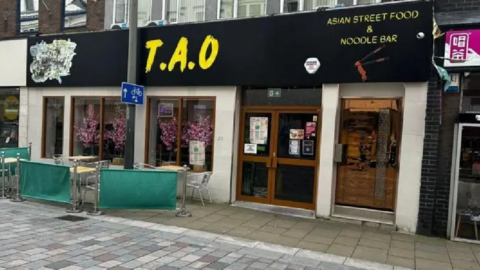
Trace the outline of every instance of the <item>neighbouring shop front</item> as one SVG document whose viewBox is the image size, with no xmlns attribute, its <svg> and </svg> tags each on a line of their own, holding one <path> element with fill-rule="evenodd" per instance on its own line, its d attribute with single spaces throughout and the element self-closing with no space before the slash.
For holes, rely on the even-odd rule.
<svg viewBox="0 0 480 270">
<path fill-rule="evenodd" d="M 426 2 L 399 3 L 218 22 L 146 28 L 140 30 L 138 83 L 146 86 L 145 104 L 136 108 L 135 141 L 135 160 L 157 166 L 164 164 L 188 165 L 195 171 L 213 171 L 209 192 L 215 202 L 246 202 L 306 209 L 316 216 L 369 220 L 398 226 L 406 230 L 414 230 L 418 205 L 419 183 L 425 110 L 425 103 L 432 47 L 432 6 Z M 38 152 L 31 157 L 35 159 L 51 158 L 55 155 L 95 155 L 121 166 L 124 157 L 125 105 L 120 102 L 120 84 L 126 77 L 128 32 L 119 30 L 103 32 L 29 38 L 28 82 L 29 104 L 29 138 L 37 142 Z M 61 66 L 55 59 L 65 61 Z"/>
<path fill-rule="evenodd" d="M 26 60 L 27 56 L 25 52 L 27 45 L 27 38 L 8 40 L 0 41 L 0 59 L 2 59 L 0 66 L 0 148 L 11 148 L 28 146 L 27 137 L 26 119 L 28 108 L 24 106 L 27 100 L 24 94 L 20 89 L 26 85 Z"/>
<path fill-rule="evenodd" d="M 453 82 L 447 91 L 460 93 L 460 108 L 455 129 L 451 187 L 450 236 L 453 240 L 479 242 L 478 225 L 480 218 L 480 184 L 479 180 L 480 148 L 480 35 L 480 29 L 465 29 L 461 30 L 453 30 L 446 33 L 445 57 L 450 59 L 445 60 L 444 66 L 448 69 Z"/>
</svg>

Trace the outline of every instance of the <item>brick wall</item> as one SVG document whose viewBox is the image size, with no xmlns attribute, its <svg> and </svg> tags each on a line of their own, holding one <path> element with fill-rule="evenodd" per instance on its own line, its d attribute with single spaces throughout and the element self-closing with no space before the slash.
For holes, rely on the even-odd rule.
<svg viewBox="0 0 480 270">
<path fill-rule="evenodd" d="M 7 0 L 5 1 L 0 1 L 0 38 L 3 38 L 15 36 L 16 30 L 16 23 L 17 13 L 18 7 L 16 1 L 11 0 Z"/>
<path fill-rule="evenodd" d="M 63 0 L 42 0 L 39 5 L 39 32 L 42 34 L 50 34 L 62 32 L 98 31 L 103 30 L 104 28 L 105 0 L 87 0 L 87 23 L 86 27 L 62 30 Z M 17 36 L 18 8 L 18 0 L 0 0 L 0 38 L 5 38 Z"/>
<path fill-rule="evenodd" d="M 421 189 L 419 211 L 417 229 L 417 233 L 425 235 L 446 236 L 447 231 L 449 204 L 451 167 L 452 163 L 454 131 L 454 126 L 458 116 L 461 96 L 460 93 L 443 93 L 443 83 L 440 82 L 437 76 L 432 74 L 432 77 L 429 82 L 429 88 L 427 100 L 426 120 L 424 146 L 422 166 Z"/>
<path fill-rule="evenodd" d="M 480 10 L 480 1 L 478 0 L 438 0 L 434 1 L 435 12 L 446 12 L 467 11 Z"/>
<path fill-rule="evenodd" d="M 422 164 L 421 183 L 420 191 L 419 210 L 417 228 L 417 233 L 420 234 L 430 235 L 433 227 L 435 200 L 435 192 L 438 167 L 438 159 L 440 120 L 441 102 L 442 89 L 434 69 L 432 67 L 431 77 L 429 81 L 427 99 L 427 105 L 425 123 L 425 132 Z"/>
</svg>

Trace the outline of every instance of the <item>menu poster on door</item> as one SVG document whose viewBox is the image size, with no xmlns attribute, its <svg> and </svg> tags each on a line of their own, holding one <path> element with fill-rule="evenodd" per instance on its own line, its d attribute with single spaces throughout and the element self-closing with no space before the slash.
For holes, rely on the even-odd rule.
<svg viewBox="0 0 480 270">
<path fill-rule="evenodd" d="M 314 141 L 312 140 L 304 140 L 302 143 L 302 149 L 303 155 L 313 156 L 314 154 Z"/>
<path fill-rule="evenodd" d="M 314 137 L 317 135 L 315 134 L 316 128 L 316 122 L 307 122 L 306 124 L 305 135 L 307 138 L 308 140 L 310 137 Z"/>
<path fill-rule="evenodd" d="M 197 165 L 201 166 L 205 165 L 205 142 L 199 141 L 190 141 L 189 144 L 189 163 L 192 165 Z"/>
<path fill-rule="evenodd" d="M 291 140 L 303 140 L 304 138 L 304 133 L 305 133 L 303 129 L 290 129 L 290 136 L 289 136 Z"/>
<path fill-rule="evenodd" d="M 250 117 L 250 143 L 255 144 L 265 144 L 267 143 L 268 135 L 268 118 L 266 117 Z"/>
<path fill-rule="evenodd" d="M 290 140 L 289 147 L 289 155 L 300 155 L 300 141 L 298 140 Z"/>
</svg>

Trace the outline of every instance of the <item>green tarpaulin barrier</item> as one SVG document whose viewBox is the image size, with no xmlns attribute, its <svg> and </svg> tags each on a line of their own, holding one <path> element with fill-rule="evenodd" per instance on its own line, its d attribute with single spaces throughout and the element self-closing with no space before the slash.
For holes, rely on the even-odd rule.
<svg viewBox="0 0 480 270">
<path fill-rule="evenodd" d="M 21 166 L 20 175 L 20 196 L 27 198 L 31 198 L 63 203 L 70 203 L 70 167 L 61 165 L 26 161 L 21 161 L 20 166 Z"/>
<path fill-rule="evenodd" d="M 1 155 L 3 151 L 5 154 L 5 158 L 15 158 L 17 157 L 17 153 L 20 154 L 20 158 L 26 160 L 30 160 L 29 149 L 28 147 L 23 147 L 19 148 L 0 148 L 0 161 L 1 159 Z M 5 164 L 5 168 L 10 170 L 12 175 L 16 175 L 16 169 L 17 165 L 16 163 L 12 163 L 10 164 Z M 1 165 L 0 163 L 0 167 L 1 169 Z"/>
<path fill-rule="evenodd" d="M 131 170 L 109 169 L 105 169 L 101 171 L 100 197 L 99 202 L 100 208 L 111 209 L 151 209 L 176 210 L 177 176 L 177 172 L 149 170 Z"/>
</svg>

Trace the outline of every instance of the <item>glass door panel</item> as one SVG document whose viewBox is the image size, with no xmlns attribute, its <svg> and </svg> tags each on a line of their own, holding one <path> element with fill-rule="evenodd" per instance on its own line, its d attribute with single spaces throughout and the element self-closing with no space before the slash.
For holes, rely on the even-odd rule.
<svg viewBox="0 0 480 270">
<path fill-rule="evenodd" d="M 460 142 L 457 157 L 457 162 L 458 166 L 457 173 L 458 178 L 456 206 L 454 208 L 455 221 L 454 226 L 455 226 L 454 237 L 479 241 L 478 230 L 478 223 L 480 223 L 480 126 L 461 126 L 460 129 L 461 130 L 459 138 Z"/>
<path fill-rule="evenodd" d="M 316 156 L 317 142 L 316 138 L 319 136 L 317 127 L 318 119 L 318 113 L 279 113 L 278 118 L 277 148 L 276 157 L 281 158 L 311 160 L 315 160 Z"/>
<path fill-rule="evenodd" d="M 265 111 L 244 111 L 242 119 L 243 130 L 241 132 L 239 162 L 239 182 L 238 191 L 239 199 L 249 201 L 266 203 L 270 202 L 269 185 L 272 174 L 271 170 L 272 150 L 271 145 L 273 144 L 272 127 L 274 113 Z"/>
<path fill-rule="evenodd" d="M 287 206 L 307 208 L 313 208 L 314 204 L 316 176 L 317 156 L 319 129 L 318 121 L 319 115 L 317 111 L 307 112 L 303 111 L 297 112 L 283 112 L 281 111 L 276 113 L 276 120 L 274 128 L 276 131 L 276 148 L 273 154 L 272 165 L 275 174 L 274 181 L 273 200 L 275 204 Z"/>
</svg>

